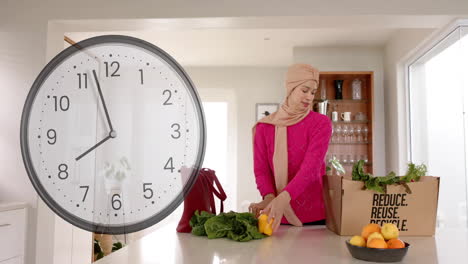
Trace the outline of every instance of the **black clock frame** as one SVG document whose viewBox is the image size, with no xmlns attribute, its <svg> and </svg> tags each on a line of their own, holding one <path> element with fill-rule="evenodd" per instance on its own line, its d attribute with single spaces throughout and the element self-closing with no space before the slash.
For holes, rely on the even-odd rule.
<svg viewBox="0 0 468 264">
<path fill-rule="evenodd" d="M 193 83 L 183 68 L 167 53 L 153 44 L 137 38 L 120 35 L 105 35 L 86 39 L 71 46 L 62 51 L 45 66 L 36 79 L 33 84 L 26 99 L 22 114 L 20 130 L 21 151 L 24 165 L 30 180 L 36 191 L 51 210 L 68 222 L 78 227 L 91 232 L 106 234 L 124 234 L 139 231 L 149 227 L 159 222 L 175 210 L 182 202 L 193 186 L 196 180 L 204 158 L 206 138 L 206 127 L 204 114 L 200 98 Z M 35 170 L 30 156 L 29 147 L 29 135 L 28 128 L 31 110 L 35 99 L 38 92 L 43 83 L 61 62 L 83 49 L 102 44 L 113 44 L 111 43 L 133 45 L 144 49 L 155 54 L 166 61 L 179 75 L 187 87 L 195 103 L 195 107 L 200 121 L 200 136 L 199 147 L 195 164 L 192 172 L 183 189 L 170 204 L 158 213 L 140 222 L 126 226 L 127 225 L 103 225 L 94 223 L 75 216 L 64 209 L 51 197 L 42 185 Z"/>
</svg>

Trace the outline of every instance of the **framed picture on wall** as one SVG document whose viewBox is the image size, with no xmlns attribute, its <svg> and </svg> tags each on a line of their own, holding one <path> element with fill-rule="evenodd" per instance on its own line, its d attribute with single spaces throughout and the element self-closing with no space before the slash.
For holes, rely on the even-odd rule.
<svg viewBox="0 0 468 264">
<path fill-rule="evenodd" d="M 277 103 L 257 103 L 256 106 L 256 121 L 258 121 L 264 117 L 269 115 L 272 113 L 277 111 L 279 107 L 279 104 Z"/>
</svg>

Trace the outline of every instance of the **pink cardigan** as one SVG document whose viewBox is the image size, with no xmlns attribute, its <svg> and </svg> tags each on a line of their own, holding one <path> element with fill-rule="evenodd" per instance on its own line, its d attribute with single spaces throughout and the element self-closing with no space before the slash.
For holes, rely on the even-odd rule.
<svg viewBox="0 0 468 264">
<path fill-rule="evenodd" d="M 291 199 L 291 205 L 298 218 L 304 223 L 325 219 L 325 211 L 322 193 L 322 177 L 325 173 L 325 157 L 328 147 L 332 129 L 330 120 L 327 116 L 314 112 L 310 112 L 310 114 L 297 124 L 287 127 L 288 157 L 288 184 L 284 189 L 289 192 Z M 271 193 L 277 195 L 274 179 L 273 170 L 273 161 L 275 130 L 274 125 L 269 124 L 259 123 L 256 128 L 256 132 L 254 140 L 254 171 L 258 190 L 263 197 Z M 281 223 L 288 223 L 284 216 Z"/>
</svg>

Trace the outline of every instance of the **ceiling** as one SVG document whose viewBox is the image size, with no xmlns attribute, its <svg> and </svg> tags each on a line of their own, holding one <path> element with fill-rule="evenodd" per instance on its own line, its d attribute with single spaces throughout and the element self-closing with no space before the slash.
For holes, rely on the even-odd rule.
<svg viewBox="0 0 468 264">
<path fill-rule="evenodd" d="M 90 37 L 105 34 L 123 34 L 143 39 L 156 45 L 170 54 L 181 64 L 185 66 L 286 66 L 292 63 L 294 47 L 342 47 L 346 46 L 375 47 L 384 47 L 397 31 L 406 29 L 439 28 L 449 23 L 454 18 L 447 16 L 329 16 L 325 17 L 276 17 L 254 18 L 216 18 L 180 19 L 97 21 L 68 21 L 69 28 L 77 30 L 64 33 L 76 42 Z"/>
</svg>

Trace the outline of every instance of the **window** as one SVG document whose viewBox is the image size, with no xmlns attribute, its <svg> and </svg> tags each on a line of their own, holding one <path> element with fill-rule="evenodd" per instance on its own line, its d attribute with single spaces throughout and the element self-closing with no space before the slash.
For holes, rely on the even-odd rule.
<svg viewBox="0 0 468 264">
<path fill-rule="evenodd" d="M 466 115 L 468 104 L 468 47 L 468 27 L 459 26 L 411 64 L 408 69 L 409 85 L 410 159 L 416 164 L 425 163 L 428 167 L 428 175 L 441 177 L 440 185 L 437 224 L 438 228 L 448 227 L 453 228 L 467 228 L 467 179 L 468 121 Z"/>
<path fill-rule="evenodd" d="M 205 114 L 207 131 L 205 155 L 203 165 L 204 168 L 209 168 L 215 170 L 218 178 L 222 186 L 228 186 L 227 171 L 227 145 L 228 141 L 227 136 L 227 119 L 228 115 L 227 110 L 227 102 L 204 102 L 203 106 Z"/>
</svg>

